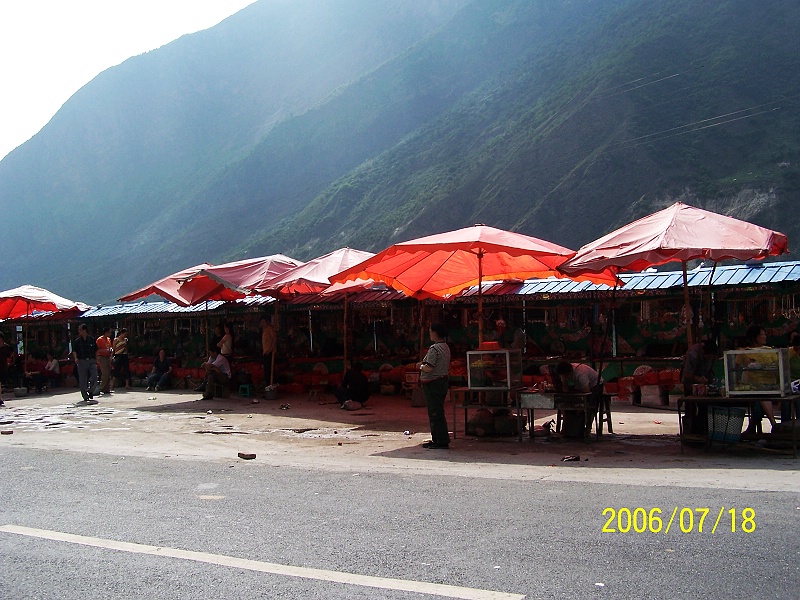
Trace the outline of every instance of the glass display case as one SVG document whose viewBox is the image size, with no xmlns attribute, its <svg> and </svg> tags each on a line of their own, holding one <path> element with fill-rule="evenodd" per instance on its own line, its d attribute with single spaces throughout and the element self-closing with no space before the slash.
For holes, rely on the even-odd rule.
<svg viewBox="0 0 800 600">
<path fill-rule="evenodd" d="M 741 350 L 725 351 L 724 356 L 725 385 L 728 396 L 747 395 L 762 395 L 783 396 L 791 393 L 790 384 L 788 349 L 784 348 L 759 348 Z"/>
<path fill-rule="evenodd" d="M 467 364 L 468 386 L 470 390 L 489 390 L 500 391 L 513 389 L 522 385 L 522 354 L 520 350 L 482 350 L 467 352 Z"/>
</svg>

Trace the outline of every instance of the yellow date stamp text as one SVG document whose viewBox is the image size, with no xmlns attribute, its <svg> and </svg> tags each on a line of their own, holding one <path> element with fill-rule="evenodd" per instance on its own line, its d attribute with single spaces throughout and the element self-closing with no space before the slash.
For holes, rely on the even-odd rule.
<svg viewBox="0 0 800 600">
<path fill-rule="evenodd" d="M 748 533 L 753 533 L 756 529 L 756 511 L 750 507 L 741 509 L 721 507 L 717 510 L 706 507 L 680 507 L 676 506 L 671 509 L 663 510 L 657 507 L 648 509 L 640 507 L 634 508 L 621 507 L 617 508 L 608 507 L 603 509 L 602 514 L 606 520 L 602 528 L 603 533 L 668 533 L 672 531 L 684 533 L 715 533 L 724 531 Z"/>
</svg>

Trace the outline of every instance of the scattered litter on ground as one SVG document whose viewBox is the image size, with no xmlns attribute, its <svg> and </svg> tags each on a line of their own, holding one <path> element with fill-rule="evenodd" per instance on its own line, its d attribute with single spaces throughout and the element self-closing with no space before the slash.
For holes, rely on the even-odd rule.
<svg viewBox="0 0 800 600">
<path fill-rule="evenodd" d="M 256 454 L 254 453 L 248 453 L 238 452 L 238 457 L 245 460 L 252 460 L 256 458 Z"/>
<path fill-rule="evenodd" d="M 578 455 L 567 455 L 569 456 L 565 456 L 560 460 L 563 462 L 580 461 L 580 456 Z"/>
</svg>

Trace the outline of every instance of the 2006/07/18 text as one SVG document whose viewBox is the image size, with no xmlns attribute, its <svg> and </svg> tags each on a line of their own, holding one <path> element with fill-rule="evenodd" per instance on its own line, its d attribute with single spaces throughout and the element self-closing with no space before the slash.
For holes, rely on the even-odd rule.
<svg viewBox="0 0 800 600">
<path fill-rule="evenodd" d="M 727 531 L 730 523 L 730 532 L 753 533 L 756 529 L 756 514 L 754 509 L 749 507 L 742 509 L 720 507 L 713 522 L 713 526 L 709 528 L 705 518 L 711 513 L 711 508 L 694 508 L 674 507 L 668 520 L 662 516 L 663 512 L 661 508 L 652 508 L 648 510 L 644 508 L 604 508 L 602 514 L 608 518 L 601 531 L 605 533 L 662 533 L 669 533 L 674 525 L 681 533 L 689 533 L 693 532 L 714 534 L 721 525 L 720 532 Z"/>
</svg>

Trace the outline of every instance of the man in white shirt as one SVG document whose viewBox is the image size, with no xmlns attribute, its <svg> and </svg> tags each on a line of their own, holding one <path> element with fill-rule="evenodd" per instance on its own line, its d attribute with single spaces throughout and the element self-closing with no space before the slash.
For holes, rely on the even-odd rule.
<svg viewBox="0 0 800 600">
<path fill-rule="evenodd" d="M 602 380 L 597 371 L 588 365 L 577 363 L 571 363 L 567 361 L 563 361 L 557 364 L 556 370 L 560 379 L 562 392 L 573 392 L 592 393 L 591 397 L 587 400 L 590 404 L 590 409 L 586 416 L 585 428 L 587 433 L 591 430 L 594 419 L 597 412 L 597 403 L 599 399 L 600 389 L 597 384 L 602 384 Z"/>
<path fill-rule="evenodd" d="M 230 365 L 227 359 L 215 348 L 211 348 L 209 352 L 209 359 L 203 366 L 206 371 L 203 384 L 203 394 L 202 399 L 213 399 L 213 385 L 218 384 L 224 386 L 229 385 L 231 374 Z"/>
<path fill-rule="evenodd" d="M 557 372 L 561 380 L 563 391 L 584 392 L 589 392 L 593 390 L 599 381 L 598 373 L 594 369 L 587 365 L 580 363 L 571 363 L 567 361 L 562 361 L 557 366 Z"/>
</svg>

